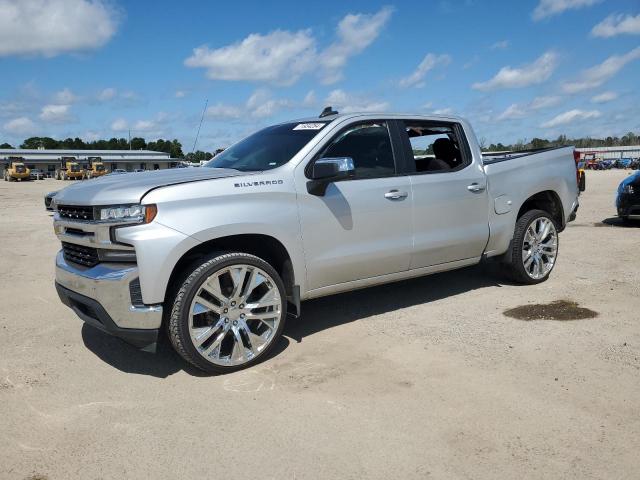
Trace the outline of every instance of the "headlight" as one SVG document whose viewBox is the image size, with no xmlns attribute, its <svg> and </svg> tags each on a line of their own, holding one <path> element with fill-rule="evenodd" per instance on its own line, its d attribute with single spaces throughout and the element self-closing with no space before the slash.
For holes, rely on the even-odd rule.
<svg viewBox="0 0 640 480">
<path fill-rule="evenodd" d="M 628 194 L 634 194 L 634 187 L 632 184 L 628 184 L 623 187 L 622 192 Z"/>
<path fill-rule="evenodd" d="M 111 222 L 149 223 L 154 219 L 157 212 L 157 207 L 154 205 L 144 205 L 135 204 L 131 205 L 125 205 L 102 207 L 97 208 L 98 212 L 97 219 L 101 221 Z"/>
</svg>

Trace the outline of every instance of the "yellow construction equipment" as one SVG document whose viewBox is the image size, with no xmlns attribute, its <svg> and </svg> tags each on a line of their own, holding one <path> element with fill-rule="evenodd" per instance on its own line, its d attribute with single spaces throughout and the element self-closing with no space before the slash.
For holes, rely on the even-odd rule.
<svg viewBox="0 0 640 480">
<path fill-rule="evenodd" d="M 4 181 L 30 181 L 30 169 L 25 166 L 23 157 L 9 157 L 4 169 Z"/>
<path fill-rule="evenodd" d="M 77 162 L 75 157 L 61 157 L 60 162 L 60 166 L 56 169 L 55 176 L 56 180 L 80 180 L 84 179 L 86 174 L 85 170 L 81 164 Z"/>
<path fill-rule="evenodd" d="M 107 171 L 103 162 L 102 161 L 101 157 L 88 157 L 88 167 L 86 175 L 86 178 L 90 178 L 88 179 L 99 177 L 105 175 Z"/>
</svg>

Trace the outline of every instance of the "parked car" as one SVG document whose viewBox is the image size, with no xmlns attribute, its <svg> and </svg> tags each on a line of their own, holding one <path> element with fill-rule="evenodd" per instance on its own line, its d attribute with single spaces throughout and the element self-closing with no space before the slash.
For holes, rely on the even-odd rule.
<svg viewBox="0 0 640 480">
<path fill-rule="evenodd" d="M 44 180 L 45 178 L 45 173 L 41 169 L 33 168 L 31 168 L 29 173 L 31 181 L 32 180 Z"/>
<path fill-rule="evenodd" d="M 63 246 L 56 258 L 56 287 L 61 300 L 86 322 L 146 350 L 153 350 L 159 334 L 166 330 L 177 353 L 197 367 L 210 372 L 228 372 L 260 362 L 277 343 L 288 315 L 299 316 L 303 300 L 472 265 L 486 259 L 501 262 L 512 279 L 525 285 L 546 281 L 558 260 L 558 235 L 577 214 L 579 195 L 576 166 L 571 147 L 484 158 L 470 124 L 454 116 L 323 113 L 320 117 L 268 126 L 224 151 L 201 168 L 167 169 L 148 176 L 128 176 L 75 184 L 61 191 L 56 198 L 55 230 Z M 434 157 L 414 157 L 412 142 L 430 143 Z"/>
<path fill-rule="evenodd" d="M 133 172 L 136 173 L 144 172 L 147 170 L 143 169 L 139 168 L 140 169 L 134 169 Z"/>
<path fill-rule="evenodd" d="M 109 173 L 104 176 L 108 176 L 124 174 L 128 173 L 126 170 L 122 169 L 115 169 L 110 173 Z"/>
<path fill-rule="evenodd" d="M 44 197 L 44 201 L 45 207 L 47 211 L 52 211 L 54 210 L 53 205 L 53 199 L 59 191 L 48 192 Z"/>
<path fill-rule="evenodd" d="M 630 175 L 620 183 L 617 192 L 616 203 L 617 213 L 620 218 L 626 223 L 640 220 L 640 171 L 636 171 L 634 174 Z"/>
</svg>

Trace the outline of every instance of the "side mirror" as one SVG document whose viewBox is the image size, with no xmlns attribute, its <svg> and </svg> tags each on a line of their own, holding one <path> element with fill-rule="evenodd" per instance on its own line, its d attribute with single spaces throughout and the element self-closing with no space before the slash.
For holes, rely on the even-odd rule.
<svg viewBox="0 0 640 480">
<path fill-rule="evenodd" d="M 355 166 L 352 158 L 348 157 L 330 157 L 318 159 L 314 164 L 311 175 L 312 180 L 307 183 L 307 189 L 310 194 L 321 196 L 325 194 L 327 186 L 331 183 L 352 178 L 355 176 Z"/>
</svg>

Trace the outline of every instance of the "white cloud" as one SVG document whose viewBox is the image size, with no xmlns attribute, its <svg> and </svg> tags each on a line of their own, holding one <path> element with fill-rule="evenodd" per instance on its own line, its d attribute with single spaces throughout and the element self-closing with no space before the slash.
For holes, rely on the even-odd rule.
<svg viewBox="0 0 640 480">
<path fill-rule="evenodd" d="M 433 112 L 432 113 L 436 115 L 452 115 L 454 112 L 452 108 L 446 107 L 448 108 L 444 108 L 433 110 Z"/>
<path fill-rule="evenodd" d="M 104 102 L 109 101 L 115 98 L 117 94 L 117 90 L 114 88 L 111 87 L 103 89 L 101 92 L 99 92 L 97 97 L 99 101 L 100 101 Z"/>
<path fill-rule="evenodd" d="M 296 82 L 301 75 L 309 71 L 313 66 L 316 55 L 315 46 L 315 40 L 308 29 L 296 32 L 277 30 L 266 35 L 252 34 L 240 42 L 213 50 L 206 46 L 202 46 L 194 49 L 193 55 L 185 60 L 185 66 L 206 68 L 208 78 L 219 80 L 233 80 L 262 81 L 282 85 L 290 85 Z"/>
<path fill-rule="evenodd" d="M 533 21 L 538 21 L 549 17 L 558 15 L 567 10 L 579 9 L 593 5 L 603 0 L 540 0 L 539 4 L 537 5 L 532 14 Z"/>
<path fill-rule="evenodd" d="M 601 22 L 594 26 L 591 32 L 591 36 L 607 38 L 623 34 L 640 35 L 640 14 L 636 15 L 637 16 L 618 14 L 611 14 Z"/>
<path fill-rule="evenodd" d="M 623 55 L 613 55 L 609 57 L 603 62 L 581 72 L 578 80 L 571 82 L 565 82 L 562 86 L 563 91 L 572 94 L 599 87 L 614 76 L 627 64 L 635 60 L 640 59 L 640 46 Z"/>
<path fill-rule="evenodd" d="M 92 141 L 96 141 L 101 139 L 104 138 L 104 135 L 98 132 L 92 131 L 86 131 L 82 136 L 81 138 L 85 140 L 90 142 Z"/>
<path fill-rule="evenodd" d="M 315 102 L 315 93 L 311 90 L 302 101 L 295 101 L 285 98 L 274 98 L 269 90 L 265 89 L 256 89 L 243 105 L 238 105 L 223 103 L 218 103 L 207 108 L 206 113 L 206 117 L 221 119 L 238 119 L 243 117 L 264 118 L 270 117 L 282 109 L 297 107 L 307 107 L 311 106 L 310 102 Z"/>
<path fill-rule="evenodd" d="M 324 83 L 332 83 L 341 78 L 342 70 L 349 58 L 360 53 L 374 41 L 392 14 L 391 8 L 384 8 L 374 14 L 349 14 L 340 21 L 337 28 L 337 39 L 323 51 L 319 53 L 316 46 L 317 42 L 310 29 L 296 31 L 276 30 L 264 35 L 257 33 L 252 33 L 244 39 L 233 44 L 214 49 L 204 46 L 195 48 L 192 55 L 185 60 L 185 66 L 206 69 L 206 77 L 217 80 L 263 82 L 278 85 L 292 85 L 303 75 L 318 70 Z"/>
<path fill-rule="evenodd" d="M 378 37 L 382 29 L 388 22 L 393 12 L 390 7 L 385 7 L 375 14 L 347 14 L 339 23 L 337 29 L 337 40 L 321 53 L 319 60 L 322 69 L 320 73 L 324 84 L 334 83 L 342 78 L 342 70 L 349 58 L 362 52 Z"/>
<path fill-rule="evenodd" d="M 492 44 L 490 48 L 494 50 L 499 49 L 507 49 L 510 43 L 508 40 L 502 40 L 504 41 L 499 41 Z"/>
<path fill-rule="evenodd" d="M 63 104 L 68 105 L 77 102 L 80 98 L 74 94 L 69 88 L 65 88 L 54 95 L 54 102 L 57 104 Z"/>
<path fill-rule="evenodd" d="M 130 106 L 134 105 L 140 101 L 140 98 L 138 94 L 132 91 L 120 91 L 113 87 L 109 87 L 103 89 L 95 94 L 92 98 L 89 99 L 91 103 L 100 103 L 115 102 L 121 106 Z"/>
<path fill-rule="evenodd" d="M 110 126 L 111 130 L 118 132 L 119 131 L 126 131 L 128 128 L 128 122 L 124 119 L 121 118 L 114 120 Z"/>
<path fill-rule="evenodd" d="M 3 126 L 3 128 L 6 132 L 18 135 L 25 135 L 31 133 L 35 130 L 35 124 L 27 117 L 19 117 L 6 122 Z"/>
<path fill-rule="evenodd" d="M 187 94 L 187 92 L 183 90 L 177 90 L 175 93 L 175 97 L 178 98 L 184 98 Z"/>
<path fill-rule="evenodd" d="M 614 100 L 618 98 L 618 94 L 616 92 L 608 91 L 600 94 L 596 95 L 591 98 L 591 102 L 594 103 L 606 103 Z"/>
<path fill-rule="evenodd" d="M 0 56 L 19 55 L 35 55 L 54 56 L 62 53 L 95 49 L 107 43 L 116 32 L 120 14 L 112 7 L 112 2 L 103 0 L 0 0 Z"/>
<path fill-rule="evenodd" d="M 269 117 L 281 109 L 293 106 L 293 102 L 287 99 L 276 99 L 272 98 L 270 92 L 264 89 L 257 89 L 250 97 L 247 101 L 246 106 L 248 113 L 255 118 L 264 118 Z"/>
<path fill-rule="evenodd" d="M 511 120 L 524 118 L 533 113 L 534 111 L 552 107 L 560 103 L 562 97 L 558 96 L 541 96 L 534 98 L 530 103 L 520 104 L 516 103 L 512 104 L 496 117 L 497 121 Z"/>
<path fill-rule="evenodd" d="M 507 109 L 497 116 L 497 120 L 499 121 L 515 119 L 524 118 L 528 112 L 525 109 L 517 104 L 511 104 Z"/>
<path fill-rule="evenodd" d="M 342 113 L 367 112 L 379 112 L 386 111 L 389 107 L 388 102 L 373 100 L 357 95 L 350 94 L 337 88 L 329 93 L 325 100 L 325 105 L 330 105 Z"/>
<path fill-rule="evenodd" d="M 516 88 L 520 88 L 542 83 L 549 79 L 557 65 L 557 55 L 552 52 L 546 52 L 532 63 L 523 66 L 519 68 L 513 68 L 509 66 L 502 67 L 493 78 L 485 82 L 478 82 L 473 84 L 472 88 L 477 90 L 486 91 L 497 89 Z"/>
<path fill-rule="evenodd" d="M 159 128 L 155 121 L 151 120 L 138 120 L 133 126 L 132 130 L 137 131 L 141 131 L 145 132 L 150 131 L 155 131 Z"/>
<path fill-rule="evenodd" d="M 424 79 L 428 72 L 440 65 L 445 66 L 451 62 L 451 57 L 446 54 L 436 55 L 432 53 L 428 53 L 420 63 L 415 71 L 410 75 L 401 79 L 399 83 L 400 87 L 409 87 L 414 86 L 419 87 L 423 87 L 425 83 Z"/>
<path fill-rule="evenodd" d="M 316 105 L 317 103 L 317 98 L 314 90 L 310 90 L 306 95 L 303 100 L 303 106 L 308 107 L 312 107 Z"/>
<path fill-rule="evenodd" d="M 227 119 L 231 119 L 240 118 L 243 114 L 243 109 L 237 106 L 220 103 L 213 105 L 209 106 L 206 111 L 206 116 L 212 118 Z"/>
<path fill-rule="evenodd" d="M 22 114 L 29 109 L 29 103 L 22 101 L 11 101 L 4 103 L 0 103 L 0 117 L 9 117 Z"/>
<path fill-rule="evenodd" d="M 546 128 L 552 128 L 557 126 L 584 120 L 596 118 L 601 116 L 601 113 L 597 110 L 586 111 L 578 109 L 574 109 L 560 114 L 548 121 L 541 124 L 541 127 Z"/>
<path fill-rule="evenodd" d="M 117 132 L 124 132 L 131 129 L 132 136 L 136 134 L 143 133 L 156 135 L 160 135 L 164 133 L 164 124 L 167 119 L 167 115 L 161 112 L 156 115 L 154 119 L 150 120 L 142 119 L 132 123 L 123 118 L 119 118 L 113 121 L 110 126 L 111 130 Z"/>
<path fill-rule="evenodd" d="M 558 105 L 561 101 L 563 97 L 557 96 L 541 96 L 533 99 L 529 105 L 530 109 L 537 110 L 552 107 Z"/>
<path fill-rule="evenodd" d="M 70 110 L 70 105 L 54 104 L 50 104 L 43 107 L 40 114 L 39 113 L 39 118 L 44 121 L 50 123 L 65 123 L 71 121 Z"/>
</svg>

